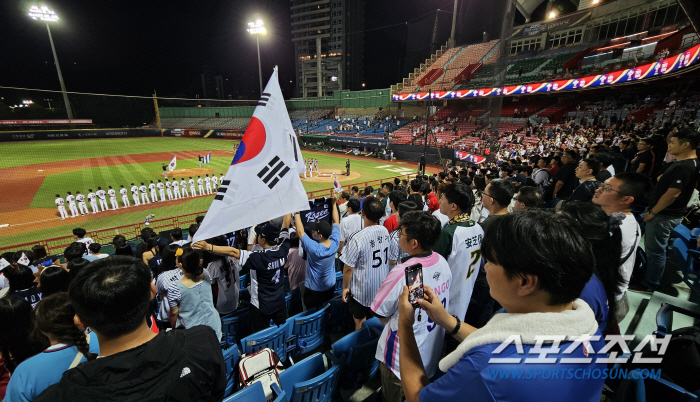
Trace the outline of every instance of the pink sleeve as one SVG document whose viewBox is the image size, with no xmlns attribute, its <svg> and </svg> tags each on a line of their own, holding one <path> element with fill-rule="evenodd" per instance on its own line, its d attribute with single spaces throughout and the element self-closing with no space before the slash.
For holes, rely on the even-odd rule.
<svg viewBox="0 0 700 402">
<path fill-rule="evenodd" d="M 396 286 L 404 279 L 404 265 L 399 265 L 392 269 L 382 283 L 370 307 L 376 314 L 380 309 L 382 305 L 395 291 Z M 380 315 L 385 317 L 387 316 L 380 313 Z"/>
</svg>

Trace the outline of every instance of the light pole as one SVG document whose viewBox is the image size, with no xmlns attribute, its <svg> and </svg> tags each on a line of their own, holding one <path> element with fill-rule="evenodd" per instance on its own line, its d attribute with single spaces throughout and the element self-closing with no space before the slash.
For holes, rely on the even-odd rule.
<svg viewBox="0 0 700 402">
<path fill-rule="evenodd" d="M 259 71 L 259 76 L 260 94 L 262 97 L 263 89 L 262 77 L 261 68 L 261 63 L 259 43 L 259 39 L 260 35 L 266 35 L 266 29 L 261 19 L 258 19 L 254 22 L 249 22 L 248 25 L 247 31 L 251 34 L 256 36 L 257 48 L 258 63 Z"/>
<path fill-rule="evenodd" d="M 57 56 L 50 29 L 49 22 L 55 22 L 59 19 L 57 14 L 46 6 L 39 7 L 34 5 L 30 7 L 28 15 L 34 20 L 40 20 L 46 23 L 49 38 L 53 54 L 58 75 L 62 93 L 67 113 L 68 119 L 73 119 L 73 115 L 67 94 L 59 63 Z"/>
<path fill-rule="evenodd" d="M 452 21 L 451 34 L 448 45 L 449 48 L 454 48 L 456 44 L 455 36 L 456 30 L 456 26 L 458 7 L 459 0 L 455 0 L 454 3 L 453 17 Z"/>
</svg>

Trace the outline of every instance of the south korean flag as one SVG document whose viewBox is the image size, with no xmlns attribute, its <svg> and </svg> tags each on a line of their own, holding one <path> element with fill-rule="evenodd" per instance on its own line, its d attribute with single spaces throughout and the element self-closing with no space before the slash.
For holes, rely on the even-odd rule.
<svg viewBox="0 0 700 402">
<path fill-rule="evenodd" d="M 24 253 L 23 252 L 20 258 L 17 262 L 18 263 L 25 266 L 29 266 L 31 261 L 30 261 Z"/>
<path fill-rule="evenodd" d="M 299 173 L 303 174 L 304 165 L 296 136 L 293 130 L 279 85 L 277 68 L 275 68 L 258 104 L 232 162 L 202 223 L 194 237 L 194 241 L 204 240 L 241 229 L 253 226 L 289 213 L 308 209 L 308 201 L 306 193 L 299 177 Z"/>
<path fill-rule="evenodd" d="M 0 271 L 2 271 L 6 268 L 11 265 L 6 259 L 2 258 L 0 258 Z"/>
</svg>

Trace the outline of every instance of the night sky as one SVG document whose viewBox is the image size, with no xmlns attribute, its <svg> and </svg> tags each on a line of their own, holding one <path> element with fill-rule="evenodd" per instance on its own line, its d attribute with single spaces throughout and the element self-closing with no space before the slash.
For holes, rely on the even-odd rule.
<svg viewBox="0 0 700 402">
<path fill-rule="evenodd" d="M 275 64 L 280 67 L 280 81 L 286 97 L 292 96 L 290 80 L 294 80 L 294 49 L 291 39 L 290 0 L 266 0 L 146 1 L 122 0 L 118 1 L 52 0 L 46 4 L 57 12 L 61 21 L 50 26 L 68 91 L 133 95 L 150 95 L 155 88 L 159 96 L 194 96 L 201 88 L 199 75 L 205 63 L 225 78 L 226 94 L 249 99 L 257 98 L 258 86 L 257 59 L 255 39 L 245 31 L 247 22 L 258 16 L 264 19 L 269 34 L 261 41 L 263 81 L 267 80 Z M 397 82 L 416 66 L 417 61 L 430 55 L 433 23 L 438 14 L 438 43 L 448 39 L 452 15 L 453 0 L 368 0 L 365 7 L 365 77 L 368 88 L 386 88 Z M 60 90 L 45 24 L 28 18 L 27 13 L 33 1 L 5 0 L 0 5 L 0 86 Z M 458 38 L 462 41 L 480 41 L 482 29 L 475 21 L 488 25 L 490 19 L 498 19 L 499 9 L 492 4 L 506 1 L 462 0 Z M 448 12 L 436 12 L 437 8 Z"/>
</svg>

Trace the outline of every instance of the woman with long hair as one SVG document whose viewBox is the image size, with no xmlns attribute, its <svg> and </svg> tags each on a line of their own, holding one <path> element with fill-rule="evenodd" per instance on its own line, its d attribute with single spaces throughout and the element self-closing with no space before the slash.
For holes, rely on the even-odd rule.
<svg viewBox="0 0 700 402">
<path fill-rule="evenodd" d="M 163 250 L 161 262 L 157 269 L 157 275 L 155 276 L 156 296 L 157 300 L 161 302 L 160 308 L 156 318 L 160 329 L 170 328 L 169 322 L 170 308 L 168 297 L 168 289 L 174 283 L 183 278 L 183 272 L 178 267 L 176 262 L 177 256 L 182 254 L 183 250 L 179 245 L 171 244 Z"/>
<path fill-rule="evenodd" d="M 45 298 L 53 294 L 61 292 L 67 292 L 71 279 L 69 272 L 59 266 L 51 266 L 42 270 L 39 280 L 40 280 L 39 286 L 40 286 L 42 293 L 42 297 Z"/>
<path fill-rule="evenodd" d="M 12 374 L 7 390 L 7 397 L 11 401 L 33 401 L 48 387 L 59 382 L 64 372 L 82 362 L 95 359 L 99 353 L 97 337 L 93 334 L 87 335 L 74 324 L 75 311 L 66 292 L 60 292 L 45 298 L 37 305 L 33 312 L 35 324 L 33 337 L 48 339 L 49 347 L 21 363 Z"/>
<path fill-rule="evenodd" d="M 215 306 L 221 317 L 236 310 L 238 306 L 240 286 L 239 277 L 239 270 L 237 260 L 230 256 L 217 255 L 212 253 L 207 253 L 213 257 L 213 261 L 207 265 L 206 271 L 211 279 L 215 296 Z M 219 236 L 206 242 L 215 246 L 221 246 L 228 247 L 229 245 L 224 236 Z"/>
<path fill-rule="evenodd" d="M 175 328 L 182 327 L 187 329 L 199 325 L 207 325 L 214 330 L 218 339 L 222 337 L 220 316 L 214 306 L 211 282 L 208 273 L 202 269 L 198 252 L 188 247 L 183 249 L 183 254 L 177 258 L 178 267 L 183 271 L 183 278 L 169 286 L 168 295 L 170 310 L 170 323 Z"/>
<path fill-rule="evenodd" d="M 32 308 L 30 303 L 24 299 L 16 296 L 7 296 L 0 299 L 0 351 L 5 361 L 5 366 L 12 374 L 19 364 L 28 358 L 38 353 L 46 347 L 49 343 L 44 339 L 35 339 L 30 336 L 34 324 L 32 314 Z"/>
<path fill-rule="evenodd" d="M 619 268 L 621 264 L 622 235 L 619 227 L 621 220 L 617 221 L 615 217 L 610 217 L 600 206 L 587 202 L 566 202 L 562 207 L 560 213 L 569 217 L 577 222 L 584 237 L 588 239 L 591 244 L 595 260 L 595 267 L 594 274 L 589 282 L 585 286 L 580 298 L 587 302 L 596 315 L 601 333 L 605 334 L 611 331 L 615 322 L 614 314 L 609 313 L 616 311 L 616 296 L 623 281 Z"/>
</svg>

